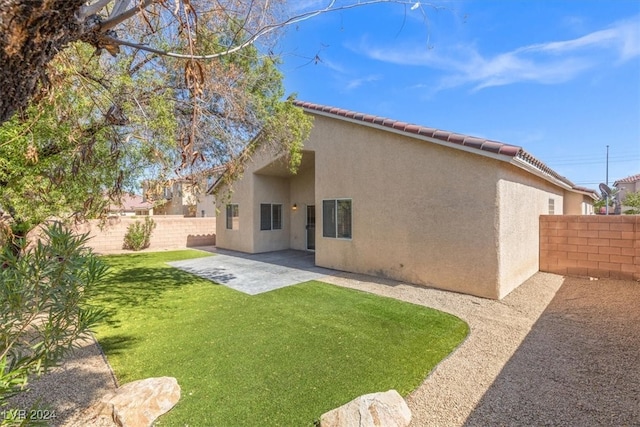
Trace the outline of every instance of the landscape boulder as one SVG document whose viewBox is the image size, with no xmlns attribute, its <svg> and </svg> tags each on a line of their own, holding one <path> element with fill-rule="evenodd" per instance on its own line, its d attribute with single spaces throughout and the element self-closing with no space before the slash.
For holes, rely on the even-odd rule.
<svg viewBox="0 0 640 427">
<path fill-rule="evenodd" d="M 98 412 L 102 415 L 110 416 L 119 427 L 149 427 L 160 416 L 172 409 L 180 398 L 180 387 L 176 379 L 171 377 L 157 377 L 131 382 L 123 385 L 100 399 Z"/>
<path fill-rule="evenodd" d="M 408 406 L 400 394 L 395 390 L 388 390 L 390 391 L 369 394 L 361 396 L 342 406 L 332 410 L 322 415 L 320 421 L 320 427 L 405 427 L 409 425 L 412 415 Z"/>
</svg>

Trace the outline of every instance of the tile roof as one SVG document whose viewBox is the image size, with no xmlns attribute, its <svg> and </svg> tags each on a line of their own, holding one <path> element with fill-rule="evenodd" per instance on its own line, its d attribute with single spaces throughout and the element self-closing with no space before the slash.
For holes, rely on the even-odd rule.
<svg viewBox="0 0 640 427">
<path fill-rule="evenodd" d="M 124 211 L 132 211 L 136 209 L 149 209 L 153 207 L 153 203 L 143 201 L 142 196 L 127 193 L 122 195 L 121 204 L 110 204 L 109 209 L 113 211 L 123 210 Z"/>
<path fill-rule="evenodd" d="M 296 100 L 293 104 L 310 112 L 318 112 L 385 127 L 406 133 L 410 135 L 418 135 L 438 140 L 447 143 L 453 147 L 462 146 L 474 149 L 519 159 L 543 173 L 556 179 L 576 190 L 581 191 L 593 192 L 593 190 L 575 186 L 571 181 L 559 174 L 519 146 L 507 144 L 500 142 L 417 125 L 382 117 L 355 112 L 343 109 Z"/>
<path fill-rule="evenodd" d="M 638 181 L 640 181 L 640 174 L 636 174 L 636 175 L 629 176 L 619 180 L 615 181 L 614 186 L 617 186 L 617 184 L 622 183 L 634 183 Z"/>
</svg>

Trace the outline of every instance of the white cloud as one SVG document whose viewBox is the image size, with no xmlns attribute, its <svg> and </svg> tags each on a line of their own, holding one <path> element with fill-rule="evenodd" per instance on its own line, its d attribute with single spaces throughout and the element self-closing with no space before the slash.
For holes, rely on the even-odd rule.
<svg viewBox="0 0 640 427">
<path fill-rule="evenodd" d="M 333 72 L 331 74 L 336 83 L 340 88 L 341 91 L 348 91 L 356 89 L 368 83 L 374 82 L 382 79 L 381 74 L 376 74 L 360 75 L 354 71 L 345 66 L 341 63 L 336 62 L 331 59 L 327 56 L 321 56 L 317 65 L 326 67 Z"/>
<path fill-rule="evenodd" d="M 368 83 L 377 81 L 381 79 L 381 76 L 376 74 L 377 75 L 370 75 L 359 78 L 353 79 L 347 82 L 345 89 L 348 90 L 356 89 L 365 83 Z"/>
<path fill-rule="evenodd" d="M 341 64 L 335 62 L 328 58 L 324 56 L 320 56 L 320 59 L 318 63 L 320 65 L 325 66 L 331 70 L 340 74 L 344 74 L 348 72 Z"/>
<path fill-rule="evenodd" d="M 323 9 L 328 6 L 331 2 L 328 0 L 298 0 L 289 6 L 296 13 L 312 11 L 320 9 Z"/>
<path fill-rule="evenodd" d="M 423 66 L 437 69 L 450 73 L 441 80 L 441 88 L 453 87 L 470 84 L 477 90 L 493 86 L 499 86 L 526 81 L 547 84 L 561 83 L 569 80 L 586 71 L 612 62 L 622 63 L 640 55 L 640 16 L 633 19 L 619 22 L 606 29 L 593 32 L 575 39 L 528 45 L 511 51 L 490 56 L 483 56 L 475 45 L 460 45 L 442 48 L 431 49 L 411 47 L 407 49 L 389 48 L 371 48 L 363 41 L 361 48 L 367 56 L 381 61 L 405 65 Z"/>
</svg>

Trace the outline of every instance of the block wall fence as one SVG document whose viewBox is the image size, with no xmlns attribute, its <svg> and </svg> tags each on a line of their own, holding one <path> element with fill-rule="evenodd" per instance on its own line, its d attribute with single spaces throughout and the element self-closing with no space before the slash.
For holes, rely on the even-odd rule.
<svg viewBox="0 0 640 427">
<path fill-rule="evenodd" d="M 208 217 L 202 217 L 187 218 L 180 216 L 150 216 L 157 225 L 151 236 L 149 250 L 177 249 L 190 247 L 215 245 L 216 218 Z M 108 219 L 101 229 L 99 220 L 91 220 L 86 223 L 76 226 L 76 231 L 83 233 L 89 232 L 91 238 L 87 244 L 97 253 L 102 254 L 106 253 L 123 252 L 124 237 L 129 226 L 137 221 L 144 222 L 144 217 L 119 217 Z"/>
<path fill-rule="evenodd" d="M 541 215 L 540 220 L 540 271 L 566 275 L 633 280 L 640 280 L 640 215 Z"/>
</svg>

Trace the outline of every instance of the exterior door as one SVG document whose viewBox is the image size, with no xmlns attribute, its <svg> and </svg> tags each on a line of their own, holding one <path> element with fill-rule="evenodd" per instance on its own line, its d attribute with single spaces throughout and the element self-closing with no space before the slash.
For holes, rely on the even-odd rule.
<svg viewBox="0 0 640 427">
<path fill-rule="evenodd" d="M 315 205 L 307 205 L 306 222 L 307 247 L 308 250 L 315 250 L 315 220 L 316 216 L 315 211 Z"/>
</svg>

